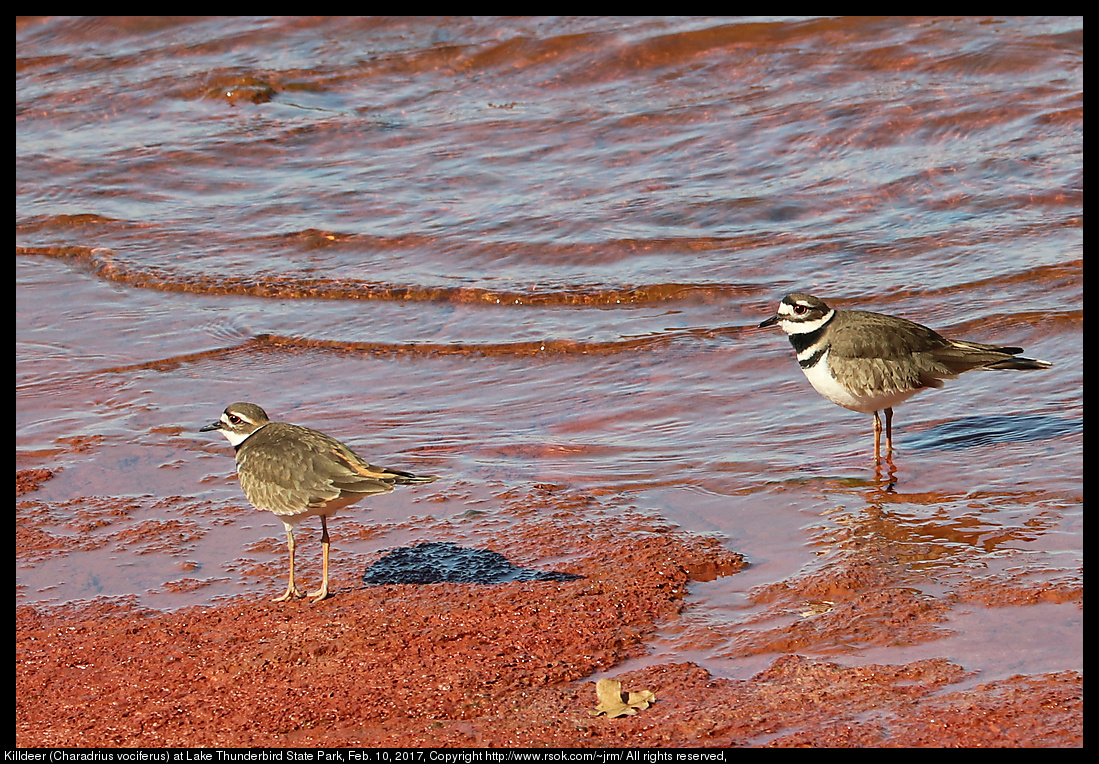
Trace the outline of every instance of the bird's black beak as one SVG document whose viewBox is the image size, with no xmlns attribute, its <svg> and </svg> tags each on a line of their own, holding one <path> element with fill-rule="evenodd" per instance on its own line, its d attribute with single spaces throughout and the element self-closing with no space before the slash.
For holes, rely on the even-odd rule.
<svg viewBox="0 0 1099 764">
<path fill-rule="evenodd" d="M 757 328 L 763 328 L 771 326 L 775 324 L 779 321 L 779 316 L 776 314 L 760 323 Z"/>
<path fill-rule="evenodd" d="M 222 422 L 219 420 L 212 423 L 206 425 L 200 428 L 199 432 L 204 432 L 216 430 L 221 429 Z"/>
</svg>

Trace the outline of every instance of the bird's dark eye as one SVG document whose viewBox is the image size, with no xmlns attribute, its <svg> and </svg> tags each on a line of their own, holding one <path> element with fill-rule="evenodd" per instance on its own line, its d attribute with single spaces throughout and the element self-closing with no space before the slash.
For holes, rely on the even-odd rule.
<svg viewBox="0 0 1099 764">
<path fill-rule="evenodd" d="M 808 311 L 808 307 L 804 305 L 796 304 L 793 309 L 795 314 L 799 315 L 803 315 Z"/>
<path fill-rule="evenodd" d="M 241 418 L 235 415 L 229 415 L 229 420 L 231 424 L 238 424 L 242 422 Z"/>
</svg>

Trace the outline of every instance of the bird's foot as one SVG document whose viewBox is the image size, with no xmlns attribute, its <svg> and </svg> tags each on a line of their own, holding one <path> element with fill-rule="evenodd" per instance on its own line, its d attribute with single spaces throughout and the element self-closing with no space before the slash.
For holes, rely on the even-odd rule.
<svg viewBox="0 0 1099 764">
<path fill-rule="evenodd" d="M 309 593 L 308 595 L 313 602 L 318 602 L 328 597 L 329 593 L 327 583 L 317 590 Z"/>
<path fill-rule="evenodd" d="M 288 587 L 287 591 L 280 597 L 272 601 L 275 602 L 285 602 L 297 598 L 303 598 L 305 595 L 295 587 Z"/>
</svg>

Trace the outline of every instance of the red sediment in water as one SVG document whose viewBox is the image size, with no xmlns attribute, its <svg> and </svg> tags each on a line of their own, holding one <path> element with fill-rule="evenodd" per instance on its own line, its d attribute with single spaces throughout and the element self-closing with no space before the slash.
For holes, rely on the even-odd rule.
<svg viewBox="0 0 1099 764">
<path fill-rule="evenodd" d="M 27 469 L 17 471 L 16 476 L 16 496 L 20 496 L 26 493 L 38 490 L 43 482 L 53 477 L 53 472 L 48 469 Z"/>
<path fill-rule="evenodd" d="M 558 285 L 534 286 L 520 290 L 471 287 L 422 286 L 335 278 L 304 278 L 297 276 L 219 274 L 215 276 L 183 275 L 128 264 L 107 247 L 16 247 L 17 253 L 66 258 L 85 264 L 100 278 L 133 287 L 164 291 L 217 295 L 233 295 L 285 299 L 378 300 L 504 304 L 512 305 L 608 305 L 671 301 L 691 297 L 707 300 L 727 299 L 740 291 L 729 286 L 685 283 L 657 283 L 638 286 L 610 287 L 599 285 L 562 287 Z"/>
</svg>

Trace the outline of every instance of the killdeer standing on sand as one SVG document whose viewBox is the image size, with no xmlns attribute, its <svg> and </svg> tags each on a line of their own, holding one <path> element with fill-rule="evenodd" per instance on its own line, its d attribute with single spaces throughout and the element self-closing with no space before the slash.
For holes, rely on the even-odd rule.
<svg viewBox="0 0 1099 764">
<path fill-rule="evenodd" d="M 865 311 L 831 309 L 821 298 L 793 292 L 783 298 L 775 315 L 759 324 L 760 329 L 777 324 L 788 335 L 802 370 L 816 390 L 833 403 L 858 412 L 874 414 L 874 460 L 880 460 L 881 423 L 878 412 L 885 411 L 887 452 L 892 453 L 891 427 L 893 408 L 925 388 L 941 388 L 944 381 L 974 369 L 1006 369 L 1027 370 L 1050 368 L 1050 362 L 1017 357 L 1023 348 L 991 345 L 945 338 L 929 328 L 902 318 Z"/>
<path fill-rule="evenodd" d="M 289 584 L 286 593 L 276 601 L 284 601 L 305 596 L 295 585 L 295 552 L 294 527 L 308 517 L 320 516 L 322 524 L 323 582 L 319 589 L 308 594 L 315 602 L 328 597 L 329 546 L 327 519 L 339 510 L 370 495 L 392 491 L 395 484 L 430 483 L 437 476 L 417 476 L 406 472 L 376 467 L 363 460 L 344 444 L 321 432 L 287 423 L 271 422 L 263 409 L 255 404 L 241 402 L 229 405 L 218 420 L 201 428 L 201 432 L 220 430 L 235 449 L 239 481 L 248 501 L 257 508 L 272 511 L 285 525 L 289 555 Z"/>
</svg>

